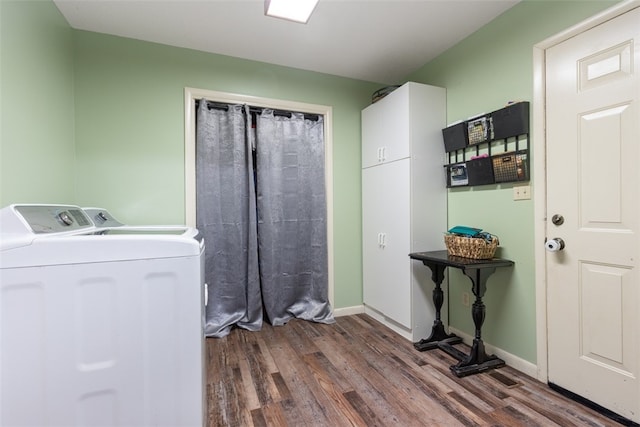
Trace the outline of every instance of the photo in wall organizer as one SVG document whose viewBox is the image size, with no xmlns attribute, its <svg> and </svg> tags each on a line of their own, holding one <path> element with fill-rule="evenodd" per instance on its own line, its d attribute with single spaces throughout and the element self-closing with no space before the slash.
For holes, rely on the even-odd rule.
<svg viewBox="0 0 640 427">
<path fill-rule="evenodd" d="M 469 183 L 466 163 L 459 163 L 448 166 L 447 170 L 448 172 L 448 181 L 450 187 L 463 186 L 468 185 Z"/>
<path fill-rule="evenodd" d="M 489 133 L 490 121 L 487 116 L 484 116 L 473 119 L 470 119 L 467 123 L 467 127 L 468 141 L 470 145 L 481 143 L 487 141 L 489 138 Z"/>
<path fill-rule="evenodd" d="M 526 181 L 529 179 L 528 166 L 528 159 L 526 151 L 518 151 L 497 155 L 492 158 L 493 163 L 494 179 L 496 183 L 505 182 Z"/>
</svg>

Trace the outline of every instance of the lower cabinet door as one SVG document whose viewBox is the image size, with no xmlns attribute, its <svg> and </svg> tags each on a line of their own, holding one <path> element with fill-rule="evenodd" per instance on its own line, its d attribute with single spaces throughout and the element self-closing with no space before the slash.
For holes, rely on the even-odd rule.
<svg viewBox="0 0 640 427">
<path fill-rule="evenodd" d="M 411 328 L 411 296 L 410 275 L 411 265 L 408 255 L 410 251 L 410 161 L 408 158 L 364 169 L 362 173 L 363 201 L 363 283 L 364 303 L 407 328 Z"/>
</svg>

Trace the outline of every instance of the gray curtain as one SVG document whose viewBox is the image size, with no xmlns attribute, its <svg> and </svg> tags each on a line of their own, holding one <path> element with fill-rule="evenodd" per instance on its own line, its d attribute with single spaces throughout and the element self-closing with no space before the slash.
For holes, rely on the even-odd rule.
<svg viewBox="0 0 640 427">
<path fill-rule="evenodd" d="M 221 337 L 227 335 L 234 324 L 250 330 L 259 330 L 262 325 L 262 303 L 259 280 L 255 194 L 251 148 L 251 117 L 244 106 L 229 106 L 228 110 L 207 108 L 206 102 L 200 102 L 197 115 L 196 140 L 196 169 L 197 227 L 205 238 L 205 279 L 208 285 L 208 300 L 206 314 L 205 332 L 207 336 Z"/>
<path fill-rule="evenodd" d="M 208 286 L 205 335 L 215 337 L 226 336 L 234 326 L 256 331 L 261 328 L 264 314 L 272 325 L 282 325 L 293 317 L 325 323 L 334 322 L 328 298 L 326 223 L 326 203 L 324 181 L 324 142 L 322 117 L 318 121 L 306 120 L 302 114 L 294 113 L 289 117 L 277 116 L 270 110 L 265 110 L 257 117 L 255 133 L 252 124 L 252 117 L 247 107 L 235 105 L 224 109 L 208 109 L 205 101 L 199 103 L 196 130 L 197 227 L 204 235 L 206 247 L 205 276 Z"/>
<path fill-rule="evenodd" d="M 301 113 L 292 113 L 291 117 L 274 115 L 273 110 L 264 110 L 258 118 L 256 125 L 257 130 L 256 153 L 258 225 L 261 282 L 265 311 L 272 325 L 282 325 L 293 317 L 322 322 L 333 321 L 327 293 L 327 242 L 323 121 L 321 117 L 316 121 L 306 120 Z"/>
</svg>

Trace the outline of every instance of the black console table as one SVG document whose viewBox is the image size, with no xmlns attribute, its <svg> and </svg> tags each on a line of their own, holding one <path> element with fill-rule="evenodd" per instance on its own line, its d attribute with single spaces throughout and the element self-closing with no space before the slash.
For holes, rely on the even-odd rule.
<svg viewBox="0 0 640 427">
<path fill-rule="evenodd" d="M 481 372 L 493 368 L 504 366 L 505 362 L 494 355 L 487 355 L 484 346 L 481 336 L 481 330 L 485 317 L 485 306 L 482 299 L 486 291 L 486 281 L 495 272 L 496 268 L 513 266 L 514 262 L 509 260 L 496 258 L 484 260 L 472 259 L 449 255 L 446 250 L 429 252 L 420 252 L 408 254 L 411 259 L 422 261 L 432 271 L 432 279 L 435 284 L 433 299 L 436 310 L 436 316 L 430 336 L 413 344 L 418 351 L 424 351 L 439 348 L 457 359 L 460 362 L 449 367 L 456 376 L 461 377 Z M 475 335 L 470 353 L 466 354 L 452 346 L 461 342 L 461 338 L 453 334 L 446 334 L 440 315 L 441 308 L 444 300 L 441 285 L 444 278 L 444 270 L 448 267 L 459 268 L 472 281 L 472 291 L 476 299 L 472 306 L 472 316 L 475 326 Z"/>
</svg>

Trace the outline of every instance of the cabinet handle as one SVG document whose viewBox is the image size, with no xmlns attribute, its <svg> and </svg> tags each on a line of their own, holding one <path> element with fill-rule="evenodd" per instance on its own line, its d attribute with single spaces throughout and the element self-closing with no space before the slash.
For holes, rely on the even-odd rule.
<svg viewBox="0 0 640 427">
<path fill-rule="evenodd" d="M 378 233 L 378 245 L 380 248 L 384 248 L 386 245 L 386 234 L 384 233 Z"/>
<path fill-rule="evenodd" d="M 386 148 L 388 147 L 378 147 L 377 152 L 377 159 L 378 163 L 382 163 L 382 162 L 386 161 Z"/>
<path fill-rule="evenodd" d="M 386 159 L 386 147 L 378 147 L 377 152 L 377 157 L 378 163 L 381 163 L 385 161 Z"/>
</svg>

